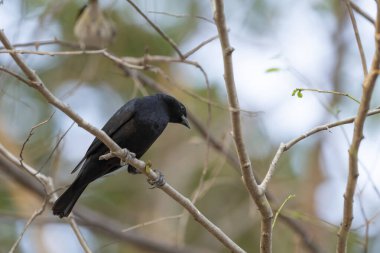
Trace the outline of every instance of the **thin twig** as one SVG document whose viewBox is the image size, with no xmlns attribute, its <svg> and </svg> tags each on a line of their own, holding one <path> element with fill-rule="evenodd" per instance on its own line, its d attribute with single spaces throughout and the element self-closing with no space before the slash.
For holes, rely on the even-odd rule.
<svg viewBox="0 0 380 253">
<path fill-rule="evenodd" d="M 148 11 L 148 13 L 156 14 L 160 14 L 172 17 L 179 18 L 185 18 L 183 17 L 190 18 L 196 18 L 207 22 L 211 24 L 215 25 L 213 21 L 205 17 L 197 15 L 193 16 L 194 15 L 180 14 L 174 14 L 166 12 L 152 11 Z"/>
<path fill-rule="evenodd" d="M 380 5 L 377 3 L 377 11 L 375 36 L 376 49 L 372 61 L 371 69 L 369 74 L 365 76 L 363 83 L 361 101 L 354 124 L 354 128 L 352 140 L 349 150 L 349 154 L 348 177 L 344 197 L 343 219 L 338 232 L 338 239 L 336 251 L 339 253 L 343 253 L 347 251 L 347 241 L 353 218 L 353 206 L 354 198 L 357 182 L 359 176 L 358 165 L 358 155 L 361 141 L 363 138 L 363 133 L 364 123 L 366 118 L 375 84 L 378 76 L 378 71 L 380 64 Z"/>
<path fill-rule="evenodd" d="M 41 166 L 39 170 L 37 171 L 41 172 L 42 170 L 46 165 L 49 161 L 53 155 L 54 153 L 57 149 L 64 138 L 72 128 L 74 126 L 75 122 L 73 122 L 63 134 L 58 139 L 58 140 L 52 149 L 45 161 Z"/>
<path fill-rule="evenodd" d="M 51 40 L 39 41 L 35 41 L 23 43 L 20 43 L 12 44 L 12 48 L 33 46 L 38 50 L 39 47 L 43 45 L 55 45 L 57 44 L 71 48 L 80 49 L 80 45 L 78 43 L 74 43 L 60 40 L 55 38 L 56 39 Z M 5 49 L 5 47 L 0 47 L 0 50 Z"/>
<path fill-rule="evenodd" d="M 29 219 L 25 225 L 23 229 L 23 230 L 18 238 L 9 251 L 9 253 L 13 253 L 15 251 L 19 244 L 24 234 L 33 221 L 40 215 L 42 214 L 45 209 L 47 201 L 47 198 L 45 197 L 43 202 L 41 208 L 35 211 L 31 217 Z"/>
<path fill-rule="evenodd" d="M 27 82 L 29 81 L 20 75 L 1 66 L 0 67 L 0 71 L 4 72 L 14 77 L 20 81 L 25 83 L 29 83 Z"/>
<path fill-rule="evenodd" d="M 28 143 L 30 139 L 33 135 L 35 130 L 36 129 L 46 124 L 50 121 L 54 114 L 54 113 L 50 115 L 49 118 L 43 121 L 32 127 L 26 139 L 23 143 L 21 148 L 19 156 L 20 158 L 20 163 L 23 164 L 23 160 L 24 160 L 23 156 L 23 152 L 25 148 L 27 143 Z"/>
<path fill-rule="evenodd" d="M 70 214 L 68 218 L 69 222 L 69 223 L 75 234 L 83 249 L 86 253 L 92 253 L 92 252 L 87 243 L 85 239 L 81 233 L 77 224 L 76 223 L 76 222 L 72 215 Z"/>
<path fill-rule="evenodd" d="M 360 101 L 352 96 L 350 94 L 336 91 L 323 90 L 310 88 L 297 88 L 293 91 L 293 95 L 297 93 L 299 97 L 300 96 L 303 96 L 299 94 L 303 94 L 300 92 L 307 91 L 311 91 L 320 93 L 331 94 L 348 97 L 350 99 L 354 101 L 359 104 L 360 104 Z"/>
<path fill-rule="evenodd" d="M 294 194 L 290 195 L 283 201 L 283 202 L 278 209 L 275 214 L 275 216 L 273 220 L 272 229 L 273 229 L 276 223 L 277 218 L 280 214 L 283 208 L 288 201 L 289 200 L 292 198 L 296 197 L 295 196 Z"/>
<path fill-rule="evenodd" d="M 117 57 L 107 52 L 106 57 L 110 59 L 116 63 L 124 64 L 126 61 L 134 66 L 142 66 L 147 67 L 146 63 L 163 62 L 171 62 L 188 64 L 193 66 L 199 69 L 204 77 L 206 86 L 210 86 L 209 82 L 208 77 L 203 67 L 196 62 L 183 59 L 179 59 L 175 57 L 166 56 L 160 55 L 150 55 L 148 54 L 143 57 L 124 57 L 123 60 L 125 62 L 120 62 L 120 60 L 116 61 Z M 216 102 L 210 100 L 210 98 L 205 98 L 183 87 L 176 85 L 177 88 L 189 95 L 201 101 L 208 104 L 221 109 L 231 111 L 239 111 L 245 113 L 249 116 L 253 116 L 257 115 L 257 112 L 242 109 L 238 109 L 230 107 L 227 107 Z M 162 71 L 158 71 L 158 73 L 163 74 L 166 79 L 170 80 L 169 76 L 164 74 Z M 125 66 L 128 67 L 128 65 Z"/>
<path fill-rule="evenodd" d="M 355 17 L 350 4 L 350 0 L 345 0 L 345 1 L 349 14 L 353 28 L 359 51 L 363 69 L 364 77 L 366 77 L 368 73 L 368 71 L 365 54 L 364 51 L 360 36 Z"/>
<path fill-rule="evenodd" d="M 111 59 L 116 62 L 118 62 L 125 65 L 130 68 L 140 70 L 144 70 L 145 68 L 146 67 L 135 65 L 133 65 L 122 59 L 118 58 L 114 56 L 105 49 L 97 50 L 89 50 L 67 51 L 45 51 L 25 50 L 3 49 L 1 50 L 0 51 L 0 55 L 1 53 L 14 54 L 29 54 L 47 56 L 65 56 L 86 55 L 94 55 L 92 54 L 99 55 L 103 55 Z"/>
<path fill-rule="evenodd" d="M 123 233 L 131 231 L 142 227 L 158 223 L 159 222 L 168 220 L 173 219 L 178 219 L 182 217 L 184 215 L 182 214 L 178 214 L 180 215 L 175 215 L 162 217 L 149 221 L 138 224 L 122 230 Z"/>
<path fill-rule="evenodd" d="M 365 222 L 365 232 L 363 249 L 363 253 L 368 253 L 369 241 L 369 229 L 371 221 L 368 218 L 365 211 L 363 204 L 362 196 L 363 190 L 360 193 L 359 200 L 359 204 L 361 213 Z"/>
<path fill-rule="evenodd" d="M 70 56 L 74 55 L 97 54 L 101 54 L 105 51 L 107 51 L 105 49 L 97 50 L 86 50 L 66 51 L 44 51 L 28 50 L 24 50 L 6 49 L 2 49 L 1 51 L 0 49 L 0 54 L 32 54 L 37 55 L 56 56 L 66 56 L 70 55 Z"/>
<path fill-rule="evenodd" d="M 282 143 L 281 143 L 279 148 L 274 157 L 268 170 L 266 175 L 260 185 L 259 185 L 262 191 L 264 192 L 267 190 L 267 186 L 269 183 L 274 173 L 278 162 L 280 158 L 286 147 L 287 146 Z"/>
<path fill-rule="evenodd" d="M 184 55 L 184 59 L 186 59 L 202 48 L 202 47 L 219 38 L 219 36 L 217 35 L 215 36 L 214 36 L 202 42 L 197 46 L 190 50 L 186 53 Z"/>
<path fill-rule="evenodd" d="M 147 17 L 133 1 L 129 0 L 127 0 L 128 4 L 129 2 L 133 8 L 149 23 L 152 27 L 157 32 L 168 42 L 177 53 L 180 58 L 183 59 L 185 58 L 174 41 L 164 32 L 152 21 Z"/>
<path fill-rule="evenodd" d="M 360 8 L 357 4 L 352 1 L 350 1 L 350 4 L 353 10 L 354 10 L 364 18 L 372 24 L 375 25 L 375 21 L 370 15 Z"/>
</svg>

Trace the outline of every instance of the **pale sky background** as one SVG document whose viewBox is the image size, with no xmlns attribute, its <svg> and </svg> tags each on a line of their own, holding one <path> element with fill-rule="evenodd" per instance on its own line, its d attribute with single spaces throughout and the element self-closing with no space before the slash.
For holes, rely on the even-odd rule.
<svg viewBox="0 0 380 253">
<path fill-rule="evenodd" d="M 250 110 L 264 112 L 257 117 L 265 125 L 274 143 L 285 142 L 322 123 L 332 122 L 335 118 L 331 117 L 326 122 L 325 111 L 321 104 L 328 95 L 305 92 L 302 100 L 290 95 L 295 88 L 308 86 L 320 89 L 330 89 L 329 74 L 334 62 L 332 61 L 331 34 L 335 27 L 334 20 L 327 14 L 317 13 L 312 6 L 323 1 L 286 1 L 273 1 L 281 8 L 288 8 L 287 15 L 277 19 L 269 25 L 267 33 L 261 37 L 251 33 L 244 21 L 247 15 L 241 7 L 226 0 L 227 14 L 231 43 L 235 50 L 233 54 L 236 83 L 241 107 Z M 325 143 L 330 149 L 324 149 L 326 181 L 321 184 L 316 194 L 318 213 L 323 220 L 338 225 L 341 221 L 343 197 L 347 167 L 347 152 L 349 145 L 344 133 L 351 139 L 352 135 L 352 124 L 340 129 L 333 129 L 331 134 L 326 133 Z M 380 186 L 380 165 L 379 161 L 380 143 L 380 132 L 369 131 L 370 138 L 363 140 L 360 152 L 360 175 L 357 192 L 362 191 L 361 198 L 367 216 L 371 217 L 378 214 L 380 207 L 380 200 L 368 178 L 368 173 L 375 185 Z M 13 28 L 20 22 L 19 7 L 20 1 L 4 0 L 4 4 L 0 8 L 0 28 L 5 30 L 6 34 L 16 42 L 23 42 L 38 39 L 50 39 L 61 34 L 53 23 L 45 32 L 39 31 L 37 39 L 35 35 L 37 21 L 30 17 L 22 21 L 22 34 Z M 86 115 L 86 119 L 100 128 L 108 118 L 124 101 L 117 94 L 106 86 L 101 93 L 112 99 L 114 106 L 107 114 L 99 114 L 95 108 L 109 102 L 97 100 L 98 91 L 89 85 L 82 87 L 66 101 L 81 115 Z M 223 85 L 223 71 L 219 41 L 214 41 L 195 54 L 191 59 L 200 62 L 208 74 L 210 80 L 221 85 L 221 94 L 225 93 Z M 362 77 L 359 54 L 351 27 L 345 30 L 345 38 L 351 42 L 350 47 L 349 68 L 346 68 L 347 82 L 343 91 L 352 94 L 359 94 Z M 75 148 L 78 152 L 73 152 L 72 159 L 79 160 L 94 137 L 75 126 L 65 140 L 64 153 Z M 374 51 L 373 26 L 360 17 L 356 17 L 369 64 Z M 204 40 L 216 34 L 216 29 L 210 24 L 204 23 L 180 48 L 190 49 Z M 175 13 L 181 13 L 171 0 L 160 1 L 160 5 L 146 1 L 136 1 L 146 11 L 163 11 Z M 81 252 L 80 245 L 71 245 L 72 238 L 60 237 L 61 252 Z M 51 225 L 46 230 L 46 237 L 59 237 L 61 231 L 69 229 L 67 226 Z M 341 108 L 340 118 L 354 115 L 356 104 L 347 99 L 347 107 Z M 374 17 L 375 11 L 375 1 L 360 1 L 360 6 Z M 356 197 L 354 228 L 363 224 L 363 219 L 359 209 L 359 201 Z M 174 21 L 176 20 L 154 14 L 148 15 L 164 28 L 166 24 L 159 21 Z M 62 129 L 66 129 L 72 122 L 57 112 Z M 204 6 L 204 15 L 212 19 L 209 1 L 199 0 Z M 371 226 L 370 233 L 374 235 L 379 233 L 380 226 L 378 217 Z M 288 70 L 290 66 L 306 77 L 307 83 Z M 92 98 L 84 108 L 80 100 L 83 93 Z M 114 1 L 109 5 L 116 9 L 119 4 L 126 5 L 126 1 Z M 201 75 L 197 71 L 183 72 L 183 76 L 198 74 L 201 81 Z M 33 65 L 47 64 L 46 57 L 43 61 L 34 60 Z M 265 73 L 268 68 L 280 68 L 279 72 Z M 181 71 L 189 68 L 176 65 L 172 67 Z M 62 95 L 69 85 L 55 92 Z M 373 105 L 379 105 L 378 96 L 374 96 Z M 297 145 L 309 145 L 312 138 Z M 30 238 L 26 237 L 22 245 L 27 246 Z M 141 26 L 149 29 L 148 25 L 141 21 Z M 303 169 L 295 164 L 295 171 Z M 250 1 L 238 1 L 244 5 Z M 85 144 L 77 146 L 79 140 Z M 255 154 L 256 150 L 250 150 L 251 154 Z M 57 250 L 56 244 L 50 246 Z M 194 85 L 205 85 L 201 82 Z"/>
</svg>

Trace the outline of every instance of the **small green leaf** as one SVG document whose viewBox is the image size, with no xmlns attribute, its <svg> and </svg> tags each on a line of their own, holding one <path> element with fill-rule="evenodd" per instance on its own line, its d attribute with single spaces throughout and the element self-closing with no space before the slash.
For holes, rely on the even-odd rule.
<svg viewBox="0 0 380 253">
<path fill-rule="evenodd" d="M 293 96 L 297 93 L 298 89 L 294 89 L 296 90 L 293 90 L 292 95 Z"/>
<path fill-rule="evenodd" d="M 298 90 L 297 96 L 299 97 L 297 98 L 302 98 L 303 96 L 302 91 L 300 90 Z"/>
<path fill-rule="evenodd" d="M 277 72 L 280 71 L 280 68 L 270 68 L 265 71 L 267 73 Z"/>
</svg>

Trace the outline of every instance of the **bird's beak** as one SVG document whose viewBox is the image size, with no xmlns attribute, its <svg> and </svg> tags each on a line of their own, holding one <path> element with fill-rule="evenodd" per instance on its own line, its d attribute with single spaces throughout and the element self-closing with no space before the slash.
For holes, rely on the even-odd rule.
<svg viewBox="0 0 380 253">
<path fill-rule="evenodd" d="M 183 115 L 181 116 L 182 120 L 180 123 L 190 129 L 190 127 L 188 119 Z"/>
</svg>

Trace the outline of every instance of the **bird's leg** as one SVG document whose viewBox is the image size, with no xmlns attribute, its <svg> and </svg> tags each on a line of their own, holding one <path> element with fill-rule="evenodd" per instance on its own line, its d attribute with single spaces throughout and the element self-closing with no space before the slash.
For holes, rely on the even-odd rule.
<svg viewBox="0 0 380 253">
<path fill-rule="evenodd" d="M 163 186 L 166 182 L 164 176 L 159 170 L 153 169 L 153 171 L 159 176 L 155 179 L 148 178 L 147 181 L 152 187 L 149 189 L 159 188 Z M 149 174 L 152 169 L 151 168 L 152 165 L 150 161 L 149 160 L 146 164 L 145 171 Z"/>
</svg>

